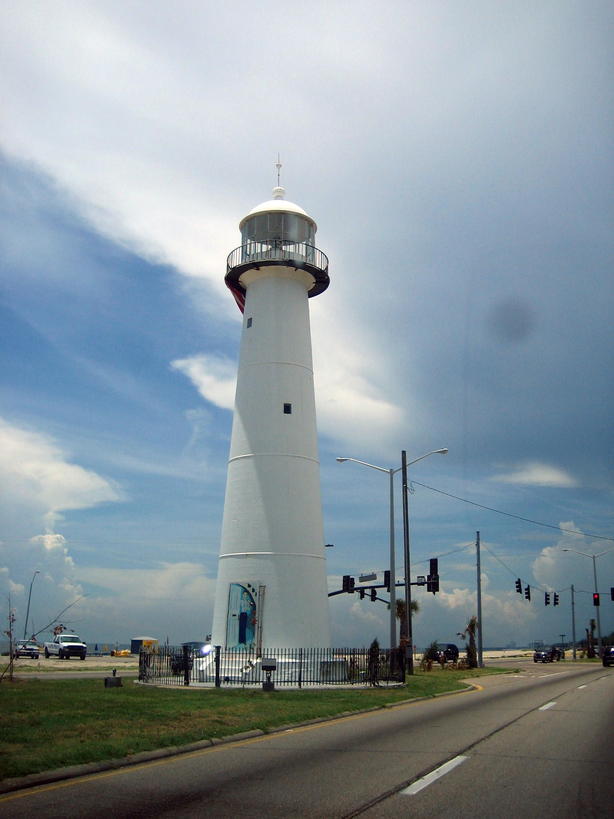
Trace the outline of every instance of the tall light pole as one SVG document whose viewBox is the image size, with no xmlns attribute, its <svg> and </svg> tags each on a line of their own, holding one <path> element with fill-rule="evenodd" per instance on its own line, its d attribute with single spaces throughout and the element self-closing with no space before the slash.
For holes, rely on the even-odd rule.
<svg viewBox="0 0 614 819">
<path fill-rule="evenodd" d="M 336 462 L 343 463 L 349 461 L 386 473 L 389 477 L 389 524 L 390 578 L 390 649 L 396 648 L 396 587 L 395 526 L 394 503 L 394 475 L 404 467 L 386 468 L 351 457 L 338 457 Z M 448 448 L 434 450 L 410 462 L 408 466 L 433 454 L 447 454 Z"/>
<path fill-rule="evenodd" d="M 390 568 L 390 648 L 394 649 L 396 645 L 396 590 L 395 586 L 396 582 L 395 559 L 395 527 L 394 504 L 394 475 L 398 469 L 380 467 L 376 465 L 353 458 L 345 457 L 337 457 L 337 462 L 342 463 L 348 461 L 356 463 L 388 474 L 389 478 L 389 536 Z"/>
<path fill-rule="evenodd" d="M 596 567 L 596 559 L 614 550 L 610 549 L 598 554 L 592 554 L 583 552 L 569 548 L 563 548 L 562 551 L 569 552 L 573 552 L 577 554 L 592 558 L 593 564 L 594 586 L 594 590 L 595 594 L 598 594 L 598 589 Z M 596 605 L 597 612 L 596 612 L 598 636 L 598 642 L 599 656 L 602 657 L 602 642 L 600 622 L 600 607 Z"/>
<path fill-rule="evenodd" d="M 405 597 L 405 627 L 408 643 L 407 650 L 407 673 L 413 675 L 414 668 L 413 655 L 413 637 L 411 603 L 411 580 L 410 547 L 409 505 L 408 500 L 409 489 L 408 474 L 408 467 L 434 454 L 448 454 L 448 448 L 442 448 L 430 451 L 408 462 L 406 458 L 406 452 L 402 450 L 401 457 L 402 463 L 401 467 L 403 482 L 403 515 L 404 549 Z"/>
<path fill-rule="evenodd" d="M 37 569 L 34 573 L 30 584 L 29 591 L 27 607 L 25 622 L 24 629 L 24 633 L 23 640 L 27 639 L 27 629 L 29 617 L 30 605 L 31 600 L 32 588 L 36 575 L 41 572 Z"/>
</svg>

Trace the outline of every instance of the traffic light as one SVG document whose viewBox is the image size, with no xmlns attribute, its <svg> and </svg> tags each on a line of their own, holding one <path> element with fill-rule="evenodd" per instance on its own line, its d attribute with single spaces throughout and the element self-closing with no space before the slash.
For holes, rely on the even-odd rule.
<svg viewBox="0 0 614 819">
<path fill-rule="evenodd" d="M 558 606 L 559 604 L 559 597 L 558 593 L 554 593 L 553 596 L 553 604 L 554 606 Z"/>
<path fill-rule="evenodd" d="M 430 572 L 427 578 L 427 591 L 431 592 L 435 595 L 439 590 L 438 559 L 434 558 L 430 560 Z"/>
<path fill-rule="evenodd" d="M 550 604 L 550 594 L 546 592 L 545 595 L 545 606 L 551 605 Z"/>
<path fill-rule="evenodd" d="M 525 599 L 529 600 L 530 602 L 531 598 L 530 585 L 528 585 L 525 587 L 524 594 Z"/>
<path fill-rule="evenodd" d="M 611 587 L 611 599 L 614 603 L 614 587 Z"/>
<path fill-rule="evenodd" d="M 376 588 L 372 588 L 370 592 L 370 597 L 371 601 L 376 601 L 377 597 L 377 592 Z"/>
<path fill-rule="evenodd" d="M 354 593 L 355 580 L 354 577 L 345 575 L 347 576 L 343 576 L 342 584 L 342 588 L 343 592 Z"/>
<path fill-rule="evenodd" d="M 515 583 L 516 591 L 517 593 L 522 594 L 522 585 L 521 580 L 522 579 L 518 578 Z"/>
<path fill-rule="evenodd" d="M 360 588 L 359 591 L 360 598 L 361 600 L 364 599 L 366 591 L 364 588 Z"/>
<path fill-rule="evenodd" d="M 595 592 L 594 594 L 593 592 L 593 605 L 596 606 L 600 606 L 600 597 L 599 593 Z"/>
<path fill-rule="evenodd" d="M 385 585 L 387 591 L 390 592 L 391 587 L 390 570 L 386 570 L 384 573 L 384 587 Z"/>
</svg>

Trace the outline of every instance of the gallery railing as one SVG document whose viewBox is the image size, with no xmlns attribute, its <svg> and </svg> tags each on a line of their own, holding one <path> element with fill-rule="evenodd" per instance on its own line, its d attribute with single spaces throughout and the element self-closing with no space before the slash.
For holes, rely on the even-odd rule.
<svg viewBox="0 0 614 819">
<path fill-rule="evenodd" d="M 234 249 L 227 258 L 227 273 L 237 267 L 253 264 L 259 262 L 280 262 L 290 260 L 296 262 L 304 262 L 324 272 L 328 272 L 328 258 L 323 252 L 314 246 L 301 242 L 291 242 L 287 240 L 272 240 L 266 241 L 250 241 Z"/>
<path fill-rule="evenodd" d="M 405 682 L 404 658 L 399 650 L 367 648 L 361 649 L 267 649 L 257 653 L 255 649 L 223 649 L 219 646 L 205 647 L 204 651 L 185 646 L 162 646 L 141 650 L 139 660 L 139 682 L 173 686 L 205 685 L 224 686 L 261 686 L 269 682 L 275 687 L 285 686 L 293 687 L 348 685 L 376 686 Z"/>
</svg>

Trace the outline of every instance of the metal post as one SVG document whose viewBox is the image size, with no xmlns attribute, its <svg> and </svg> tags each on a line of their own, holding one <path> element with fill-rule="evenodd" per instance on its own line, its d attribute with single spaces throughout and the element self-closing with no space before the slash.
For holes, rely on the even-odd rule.
<svg viewBox="0 0 614 819">
<path fill-rule="evenodd" d="M 572 623 L 572 643 L 573 647 L 572 652 L 573 660 L 576 661 L 576 642 L 575 619 L 575 601 L 574 586 L 572 583 L 571 588 L 571 601 Z"/>
<path fill-rule="evenodd" d="M 26 640 L 27 638 L 27 629 L 29 617 L 30 606 L 32 590 L 33 583 L 36 576 L 41 571 L 36 570 L 33 575 L 30 585 L 28 599 L 26 614 L 23 639 Z"/>
<path fill-rule="evenodd" d="M 185 687 L 190 685 L 191 662 L 192 660 L 192 653 L 189 646 L 184 645 L 182 648 L 183 660 L 184 682 Z"/>
<path fill-rule="evenodd" d="M 404 552 L 405 604 L 406 611 L 405 612 L 406 630 L 408 645 L 406 649 L 407 665 L 407 673 L 412 676 L 414 672 L 413 651 L 413 640 L 412 627 L 411 604 L 410 565 L 410 539 L 408 497 L 407 468 L 406 452 L 404 449 L 401 454 L 402 462 L 402 485 Z"/>
<path fill-rule="evenodd" d="M 397 643 L 396 636 L 397 632 L 396 625 L 396 579 L 395 564 L 396 560 L 395 555 L 395 527 L 394 504 L 394 474 L 395 470 L 389 469 L 390 493 L 389 505 L 390 523 L 389 539 L 390 551 L 390 649 L 394 650 Z"/>
<path fill-rule="evenodd" d="M 597 605 L 596 610 L 597 625 L 598 635 L 598 643 L 599 657 L 602 657 L 602 642 L 600 620 L 600 607 Z M 595 593 L 598 593 L 597 577 L 596 568 L 596 555 L 593 554 L 592 557 L 593 562 L 594 580 L 594 589 Z"/>
<path fill-rule="evenodd" d="M 214 647 L 215 651 L 215 687 L 219 688 L 221 686 L 220 671 L 220 662 L 221 646 L 218 645 Z"/>
<path fill-rule="evenodd" d="M 478 642 L 477 649 L 478 655 L 477 659 L 478 663 L 478 667 L 484 667 L 483 658 L 482 627 L 481 587 L 481 573 L 480 550 L 480 532 L 476 531 L 476 555 L 477 577 L 477 610 Z"/>
</svg>

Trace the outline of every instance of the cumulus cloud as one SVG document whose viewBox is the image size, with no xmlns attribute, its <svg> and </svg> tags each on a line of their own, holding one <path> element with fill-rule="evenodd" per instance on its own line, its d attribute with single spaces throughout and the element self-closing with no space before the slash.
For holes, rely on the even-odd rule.
<svg viewBox="0 0 614 819">
<path fill-rule="evenodd" d="M 225 357 L 202 353 L 187 358 L 174 360 L 171 364 L 172 368 L 182 373 L 188 377 L 204 399 L 223 409 L 233 409 L 236 383 L 236 363 Z"/>
<path fill-rule="evenodd" d="M 127 643 L 131 636 L 144 633 L 164 640 L 170 633 L 172 641 L 204 639 L 212 620 L 215 579 L 209 576 L 202 565 L 190 562 L 167 563 L 144 569 L 113 569 L 97 567 L 81 567 L 75 572 L 89 596 L 80 605 L 83 628 L 92 639 L 105 640 L 112 639 Z"/>
<path fill-rule="evenodd" d="M 546 487 L 567 488 L 572 488 L 578 485 L 575 479 L 564 470 L 554 466 L 537 462 L 526 462 L 510 472 L 493 476 L 491 480 L 504 483 Z"/>
<path fill-rule="evenodd" d="M 28 501 L 44 509 L 46 514 L 54 514 L 62 511 L 83 509 L 107 502 L 120 501 L 122 496 L 118 486 L 94 472 L 69 461 L 58 445 L 45 435 L 12 425 L 0 418 L 0 475 L 9 495 L 18 497 L 22 502 Z"/>
</svg>

